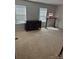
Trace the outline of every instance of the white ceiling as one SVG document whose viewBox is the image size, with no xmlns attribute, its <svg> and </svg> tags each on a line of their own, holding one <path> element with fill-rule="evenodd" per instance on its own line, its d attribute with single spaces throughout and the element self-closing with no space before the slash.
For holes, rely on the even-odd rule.
<svg viewBox="0 0 79 59">
<path fill-rule="evenodd" d="M 30 1 L 43 3 L 50 4 L 55 4 L 56 5 L 63 4 L 63 0 L 28 0 Z"/>
</svg>

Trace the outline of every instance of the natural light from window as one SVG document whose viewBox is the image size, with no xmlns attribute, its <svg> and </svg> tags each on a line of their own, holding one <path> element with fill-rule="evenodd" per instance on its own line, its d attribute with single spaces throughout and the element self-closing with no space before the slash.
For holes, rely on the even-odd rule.
<svg viewBox="0 0 79 59">
<path fill-rule="evenodd" d="M 26 6 L 20 5 L 15 5 L 15 24 L 19 24 L 26 23 Z"/>
<path fill-rule="evenodd" d="M 47 10 L 47 8 L 40 8 L 39 15 L 39 20 L 43 21 L 41 22 L 46 22 Z"/>
</svg>

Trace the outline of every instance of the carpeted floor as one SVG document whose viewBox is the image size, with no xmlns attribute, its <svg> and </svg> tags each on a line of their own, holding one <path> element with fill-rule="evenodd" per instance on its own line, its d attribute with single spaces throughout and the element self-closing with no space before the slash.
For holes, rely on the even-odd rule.
<svg viewBox="0 0 79 59">
<path fill-rule="evenodd" d="M 59 53 L 62 47 L 63 43 L 63 32 L 60 30 L 52 28 L 47 28 L 49 29 L 42 28 L 41 30 L 31 31 L 25 32 L 27 31 L 22 30 L 24 31 L 18 31 L 16 32 L 16 36 L 18 39 L 16 41 L 16 45 L 15 43 L 16 49 L 16 59 L 59 59 L 57 56 Z"/>
</svg>

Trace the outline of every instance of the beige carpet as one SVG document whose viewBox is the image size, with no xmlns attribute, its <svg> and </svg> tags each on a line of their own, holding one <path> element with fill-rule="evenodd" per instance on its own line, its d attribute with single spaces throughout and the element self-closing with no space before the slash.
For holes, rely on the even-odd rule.
<svg viewBox="0 0 79 59">
<path fill-rule="evenodd" d="M 16 37 L 19 39 L 17 40 L 16 41 L 16 45 L 15 43 L 16 49 L 16 59 L 58 59 L 60 58 L 56 57 L 59 53 L 62 47 L 63 43 L 63 32 L 61 30 L 49 28 L 48 29 L 42 28 L 41 30 L 33 31 L 31 31 L 27 32 L 23 30 L 24 31 L 17 31 L 16 33 Z"/>
</svg>

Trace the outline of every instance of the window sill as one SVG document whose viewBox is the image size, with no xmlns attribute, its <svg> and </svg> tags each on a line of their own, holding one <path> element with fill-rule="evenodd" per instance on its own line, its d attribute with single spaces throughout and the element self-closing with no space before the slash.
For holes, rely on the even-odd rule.
<svg viewBox="0 0 79 59">
<path fill-rule="evenodd" d="M 17 22 L 19 23 L 14 23 L 17 24 L 25 24 L 27 22 Z"/>
</svg>

